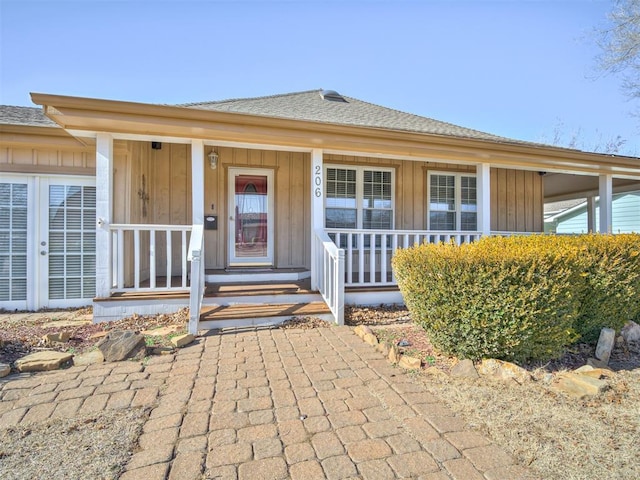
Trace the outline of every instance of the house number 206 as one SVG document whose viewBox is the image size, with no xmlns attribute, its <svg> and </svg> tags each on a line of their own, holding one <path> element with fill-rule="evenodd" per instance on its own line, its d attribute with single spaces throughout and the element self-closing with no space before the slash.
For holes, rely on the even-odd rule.
<svg viewBox="0 0 640 480">
<path fill-rule="evenodd" d="M 318 198 L 322 196 L 322 183 L 321 166 L 315 166 L 314 177 L 315 191 L 315 197 L 319 197 Z"/>
</svg>

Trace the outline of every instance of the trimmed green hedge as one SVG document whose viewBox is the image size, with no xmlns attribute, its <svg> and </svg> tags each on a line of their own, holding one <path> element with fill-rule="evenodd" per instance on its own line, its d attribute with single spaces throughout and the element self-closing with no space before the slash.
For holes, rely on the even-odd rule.
<svg viewBox="0 0 640 480">
<path fill-rule="evenodd" d="M 427 244 L 398 251 L 393 259 L 393 266 L 400 290 L 415 321 L 424 327 L 435 346 L 445 352 L 464 358 L 476 359 L 490 357 L 511 360 L 549 359 L 560 355 L 566 346 L 580 339 L 590 341 L 596 338 L 602 327 L 621 328 L 626 321 L 640 315 L 640 235 L 593 235 L 569 237 L 534 235 L 530 236 L 488 237 L 474 243 L 458 246 L 451 244 Z"/>
</svg>

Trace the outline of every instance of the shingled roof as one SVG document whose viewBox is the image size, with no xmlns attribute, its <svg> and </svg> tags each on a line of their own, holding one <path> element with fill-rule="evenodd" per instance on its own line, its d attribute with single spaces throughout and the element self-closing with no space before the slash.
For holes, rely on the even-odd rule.
<svg viewBox="0 0 640 480">
<path fill-rule="evenodd" d="M 16 106 L 0 105 L 0 124 L 7 125 L 18 125 L 42 127 L 59 127 L 55 122 L 44 115 L 42 108 L 36 107 L 26 107 Z"/>
<path fill-rule="evenodd" d="M 197 109 L 240 113 L 341 125 L 346 125 L 377 128 L 492 141 L 497 142 L 526 143 L 428 118 L 380 106 L 350 97 L 336 94 L 339 98 L 327 93 L 332 91 L 322 89 L 269 96 L 185 104 L 179 106 Z"/>
</svg>

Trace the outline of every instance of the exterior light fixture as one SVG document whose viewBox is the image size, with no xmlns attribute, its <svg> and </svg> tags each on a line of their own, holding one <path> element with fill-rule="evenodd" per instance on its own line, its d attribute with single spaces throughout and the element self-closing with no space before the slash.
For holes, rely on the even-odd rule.
<svg viewBox="0 0 640 480">
<path fill-rule="evenodd" d="M 214 150 L 213 150 L 208 154 L 208 158 L 210 163 L 210 167 L 213 171 L 217 168 L 218 162 L 218 157 L 219 159 L 218 153 Z"/>
</svg>

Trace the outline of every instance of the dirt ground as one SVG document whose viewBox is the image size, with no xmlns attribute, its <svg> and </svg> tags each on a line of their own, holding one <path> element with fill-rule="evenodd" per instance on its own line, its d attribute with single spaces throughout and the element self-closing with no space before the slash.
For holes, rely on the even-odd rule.
<svg viewBox="0 0 640 480">
<path fill-rule="evenodd" d="M 577 344 L 560 359 L 543 365 L 527 365 L 536 381 L 520 385 L 514 382 L 508 383 L 488 379 L 468 380 L 450 377 L 448 373 L 457 360 L 434 350 L 423 330 L 413 324 L 407 309 L 381 306 L 376 308 L 346 308 L 345 321 L 347 325 L 367 324 L 373 328 L 379 338 L 407 345 L 401 348 L 405 353 L 422 358 L 424 367 L 414 377 L 467 420 L 469 424 L 514 455 L 523 465 L 527 465 L 545 479 L 581 480 L 594 479 L 631 479 L 640 478 L 640 356 L 638 349 L 615 349 L 611 363 L 616 373 L 610 381 L 608 390 L 599 396 L 588 399 L 570 398 L 552 389 L 549 375 L 585 364 L 587 358 L 593 355 L 593 347 Z M 22 449 L 34 465 L 40 464 L 39 455 L 46 464 L 65 461 L 70 451 L 63 449 L 44 449 L 42 443 L 33 443 L 40 433 L 48 435 L 65 431 L 74 433 L 73 443 L 82 442 L 84 437 L 96 435 L 93 425 L 119 425 L 118 419 L 78 419 L 68 425 L 54 422 L 26 432 L 17 429 L 0 431 L 0 444 Z M 73 330 L 69 344 L 56 347 L 79 353 L 92 348 L 104 332 L 114 328 L 144 331 L 173 325 L 183 332 L 187 322 L 186 311 L 174 315 L 136 316 L 113 323 L 96 325 L 81 321 L 91 311 L 79 310 L 72 315 L 80 323 L 64 328 Z M 0 332 L 0 362 L 10 362 L 31 351 L 43 348 L 42 336 L 62 328 L 44 312 L 40 319 L 32 322 L 14 322 L 3 326 Z M 113 438 L 125 439 L 131 445 L 135 445 L 136 429 L 101 428 L 102 443 L 108 446 Z M 312 318 L 297 318 L 283 324 L 280 328 L 308 328 L 331 327 L 323 321 Z M 123 461 L 115 450 L 96 451 L 103 473 L 108 471 L 108 465 L 121 465 Z M 148 335 L 147 345 L 166 345 L 172 335 L 156 336 Z M 79 471 L 92 466 L 72 465 Z M 95 478 L 90 471 L 83 478 Z M 139 419 L 129 419 L 135 427 Z M 0 478 L 29 478 L 25 477 L 6 477 L 0 473 Z M 0 447 L 0 464 L 3 455 Z"/>
</svg>

